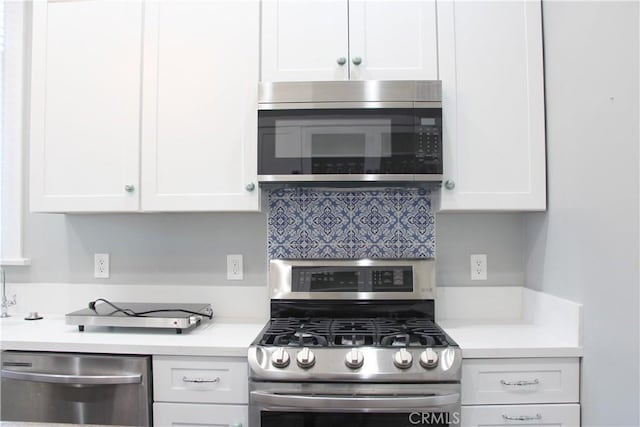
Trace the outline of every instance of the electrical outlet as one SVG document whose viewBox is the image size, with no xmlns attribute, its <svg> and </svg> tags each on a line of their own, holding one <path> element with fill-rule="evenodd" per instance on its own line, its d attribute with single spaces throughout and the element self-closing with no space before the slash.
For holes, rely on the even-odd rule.
<svg viewBox="0 0 640 427">
<path fill-rule="evenodd" d="M 109 253 L 95 253 L 94 256 L 94 278 L 110 278 L 109 261 Z"/>
<path fill-rule="evenodd" d="M 243 280 L 243 255 L 227 255 L 227 280 Z"/>
<path fill-rule="evenodd" d="M 470 280 L 487 280 L 487 254 L 471 254 L 470 257 Z"/>
</svg>

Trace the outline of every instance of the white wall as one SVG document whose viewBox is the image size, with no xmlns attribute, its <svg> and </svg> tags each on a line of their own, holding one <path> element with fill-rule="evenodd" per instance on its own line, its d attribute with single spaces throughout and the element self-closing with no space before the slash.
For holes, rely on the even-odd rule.
<svg viewBox="0 0 640 427">
<path fill-rule="evenodd" d="M 527 282 L 530 287 L 583 303 L 584 358 L 582 365 L 582 413 L 584 426 L 640 426 L 639 407 L 640 393 L 639 314 L 639 161 L 639 12 L 638 2 L 562 2 L 550 1 L 543 4 L 547 117 L 548 181 L 548 212 L 526 216 L 526 262 Z"/>
<path fill-rule="evenodd" d="M 102 283 L 131 284 L 169 284 L 182 283 L 186 285 L 262 286 L 266 284 L 267 265 L 266 238 L 266 218 L 264 214 L 157 213 L 153 214 L 25 214 L 25 251 L 32 261 L 30 267 L 8 267 L 7 279 L 16 282 Z M 524 285 L 523 226 L 523 214 L 437 214 L 436 225 L 438 284 L 443 286 L 454 285 Z M 469 281 L 469 253 L 488 253 L 489 280 L 480 282 Z M 244 282 L 226 281 L 226 254 L 244 254 Z M 111 276 L 109 280 L 93 279 L 93 253 L 110 252 Z"/>
</svg>

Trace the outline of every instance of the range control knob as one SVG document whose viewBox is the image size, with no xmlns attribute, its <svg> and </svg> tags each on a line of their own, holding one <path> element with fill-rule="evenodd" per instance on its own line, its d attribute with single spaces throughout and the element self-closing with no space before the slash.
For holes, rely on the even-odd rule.
<svg viewBox="0 0 640 427">
<path fill-rule="evenodd" d="M 412 366 L 413 359 L 412 354 L 404 348 L 402 348 L 394 354 L 393 361 L 394 365 L 398 368 L 403 369 L 407 369 Z"/>
<path fill-rule="evenodd" d="M 277 368 L 284 368 L 288 366 L 290 362 L 290 357 L 286 350 L 279 348 L 272 354 L 271 359 L 272 365 Z"/>
<path fill-rule="evenodd" d="M 307 369 L 311 367 L 315 364 L 315 354 L 307 347 L 305 347 L 297 354 L 296 359 L 298 366 L 304 369 Z"/>
<path fill-rule="evenodd" d="M 352 349 L 346 354 L 345 361 L 346 366 L 352 369 L 358 369 L 363 365 L 364 359 L 363 353 L 356 349 Z"/>
<path fill-rule="evenodd" d="M 420 362 L 421 366 L 427 369 L 431 369 L 435 368 L 438 364 L 438 353 L 431 348 L 427 348 L 420 354 Z"/>
</svg>

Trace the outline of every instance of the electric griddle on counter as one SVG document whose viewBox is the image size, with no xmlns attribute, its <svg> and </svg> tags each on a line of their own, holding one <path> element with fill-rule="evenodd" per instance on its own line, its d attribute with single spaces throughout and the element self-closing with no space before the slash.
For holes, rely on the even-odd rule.
<svg viewBox="0 0 640 427">
<path fill-rule="evenodd" d="M 79 331 L 84 331 L 86 326 L 106 327 L 165 328 L 174 329 L 179 334 L 186 330 L 196 327 L 205 319 L 212 319 L 213 313 L 211 304 L 195 303 L 141 303 L 111 302 L 103 299 L 99 299 L 89 303 L 89 307 L 66 314 L 66 324 L 78 326 Z"/>
</svg>

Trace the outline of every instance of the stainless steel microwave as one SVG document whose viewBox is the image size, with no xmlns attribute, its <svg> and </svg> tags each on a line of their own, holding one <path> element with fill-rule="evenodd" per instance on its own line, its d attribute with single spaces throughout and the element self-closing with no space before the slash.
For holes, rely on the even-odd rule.
<svg viewBox="0 0 640 427">
<path fill-rule="evenodd" d="M 258 123 L 258 181 L 263 182 L 402 182 L 441 181 L 443 172 L 442 151 L 442 126 L 441 83 L 437 81 L 338 81 L 334 82 L 289 82 L 261 83 L 259 92 Z"/>
</svg>

